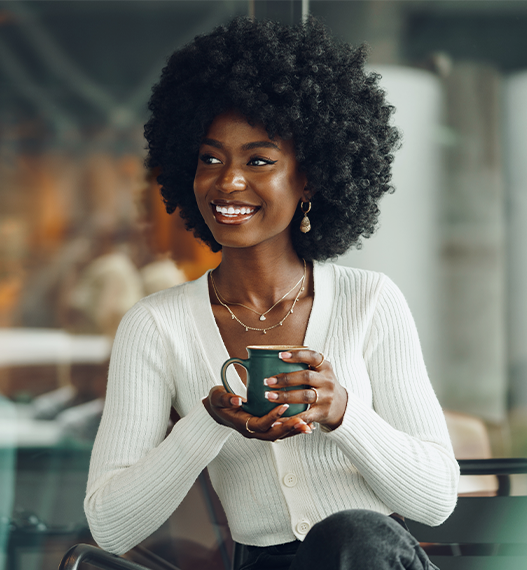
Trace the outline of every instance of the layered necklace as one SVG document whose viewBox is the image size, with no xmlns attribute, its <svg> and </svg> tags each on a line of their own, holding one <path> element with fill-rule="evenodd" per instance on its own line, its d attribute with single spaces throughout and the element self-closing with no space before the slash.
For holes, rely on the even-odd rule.
<svg viewBox="0 0 527 570">
<path fill-rule="evenodd" d="M 250 331 L 257 331 L 266 334 L 267 331 L 282 326 L 283 322 L 287 319 L 289 315 L 293 313 L 296 304 L 305 288 L 306 268 L 306 263 L 303 259 L 303 274 L 299 281 L 286 293 L 266 311 L 262 313 L 241 303 L 234 303 L 226 301 L 220 294 L 215 283 L 212 270 L 210 273 L 211 283 L 218 302 L 229 311 L 231 318 L 236 321 L 246 329 L 246 332 Z M 233 312 L 229 306 L 230 305 L 243 307 L 258 315 L 260 321 L 266 321 L 266 315 L 295 290 L 299 285 L 300 287 L 291 307 L 283 318 L 277 323 L 269 327 L 261 328 L 252 327 L 242 322 Z"/>
</svg>

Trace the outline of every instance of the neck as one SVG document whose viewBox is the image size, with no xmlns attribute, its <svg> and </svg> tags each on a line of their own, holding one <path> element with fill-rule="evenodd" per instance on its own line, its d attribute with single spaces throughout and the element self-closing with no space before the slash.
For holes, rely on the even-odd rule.
<svg viewBox="0 0 527 570">
<path fill-rule="evenodd" d="M 214 272 L 214 278 L 221 295 L 230 302 L 243 303 L 249 304 L 255 308 L 267 308 L 275 302 L 300 279 L 303 273 L 303 262 L 292 248 L 288 250 L 276 250 L 272 248 L 260 248 L 256 251 L 249 251 L 245 249 L 236 249 L 224 248 L 222 252 L 222 262 Z"/>
</svg>

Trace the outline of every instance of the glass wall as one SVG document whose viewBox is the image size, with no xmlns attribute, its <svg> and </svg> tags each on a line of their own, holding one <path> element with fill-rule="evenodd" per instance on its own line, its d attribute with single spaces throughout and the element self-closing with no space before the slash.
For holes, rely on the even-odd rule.
<svg viewBox="0 0 527 570">
<path fill-rule="evenodd" d="M 104 403 L 106 373 L 113 335 L 124 312 L 143 296 L 199 276 L 221 260 L 187 234 L 179 216 L 165 214 L 154 173 L 145 172 L 142 127 L 147 117 L 146 102 L 168 54 L 187 41 L 238 14 L 297 22 L 307 8 L 346 41 L 371 45 L 370 67 L 380 73 L 405 139 L 394 166 L 395 193 L 383 199 L 379 233 L 336 262 L 384 271 L 400 285 L 415 315 L 432 381 L 446 412 L 458 457 L 526 455 L 527 449 L 527 188 L 527 34 L 527 0 L 320 0 L 82 1 L 0 1 L 0 569 L 48 570 L 55 567 L 69 545 L 92 541 L 82 509 L 89 455 Z M 229 568 L 232 547 L 223 513 L 204 474 L 178 511 L 130 557 L 154 568 L 157 555 L 184 570 Z"/>
<path fill-rule="evenodd" d="M 82 508 L 90 452 L 104 403 L 107 368 L 113 335 L 123 314 L 144 295 L 197 277 L 220 261 L 186 232 L 179 217 L 165 215 L 154 175 L 144 170 L 145 145 L 141 131 L 147 116 L 146 103 L 168 55 L 195 36 L 239 14 L 248 14 L 248 2 L 209 1 L 197 2 L 4 2 L 0 4 L 0 261 L 0 405 L 1 447 L 0 464 L 1 568 L 34 570 L 56 568 L 63 553 L 76 542 L 92 542 Z M 182 568 L 221 568 L 226 555 L 220 518 L 208 516 L 211 505 L 205 479 L 194 488 L 187 506 L 151 539 L 154 550 Z"/>
</svg>

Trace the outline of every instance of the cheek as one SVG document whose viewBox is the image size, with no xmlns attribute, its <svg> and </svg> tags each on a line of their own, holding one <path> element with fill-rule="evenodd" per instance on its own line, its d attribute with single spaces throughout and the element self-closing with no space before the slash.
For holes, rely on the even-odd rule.
<svg viewBox="0 0 527 570">
<path fill-rule="evenodd" d="M 298 204 L 304 193 L 305 185 L 304 177 L 295 172 L 289 174 L 286 180 L 284 180 L 284 187 L 289 188 L 289 198 L 288 202 L 291 202 L 294 206 L 295 209 Z"/>
</svg>

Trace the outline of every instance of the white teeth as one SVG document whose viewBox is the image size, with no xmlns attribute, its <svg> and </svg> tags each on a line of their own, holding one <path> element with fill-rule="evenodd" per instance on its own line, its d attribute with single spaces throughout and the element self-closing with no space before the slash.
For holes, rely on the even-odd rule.
<svg viewBox="0 0 527 570">
<path fill-rule="evenodd" d="M 227 207 L 225 206 L 216 206 L 216 211 L 224 215 L 230 216 L 250 214 L 254 213 L 254 208 L 248 207 L 235 208 L 232 206 Z"/>
</svg>

